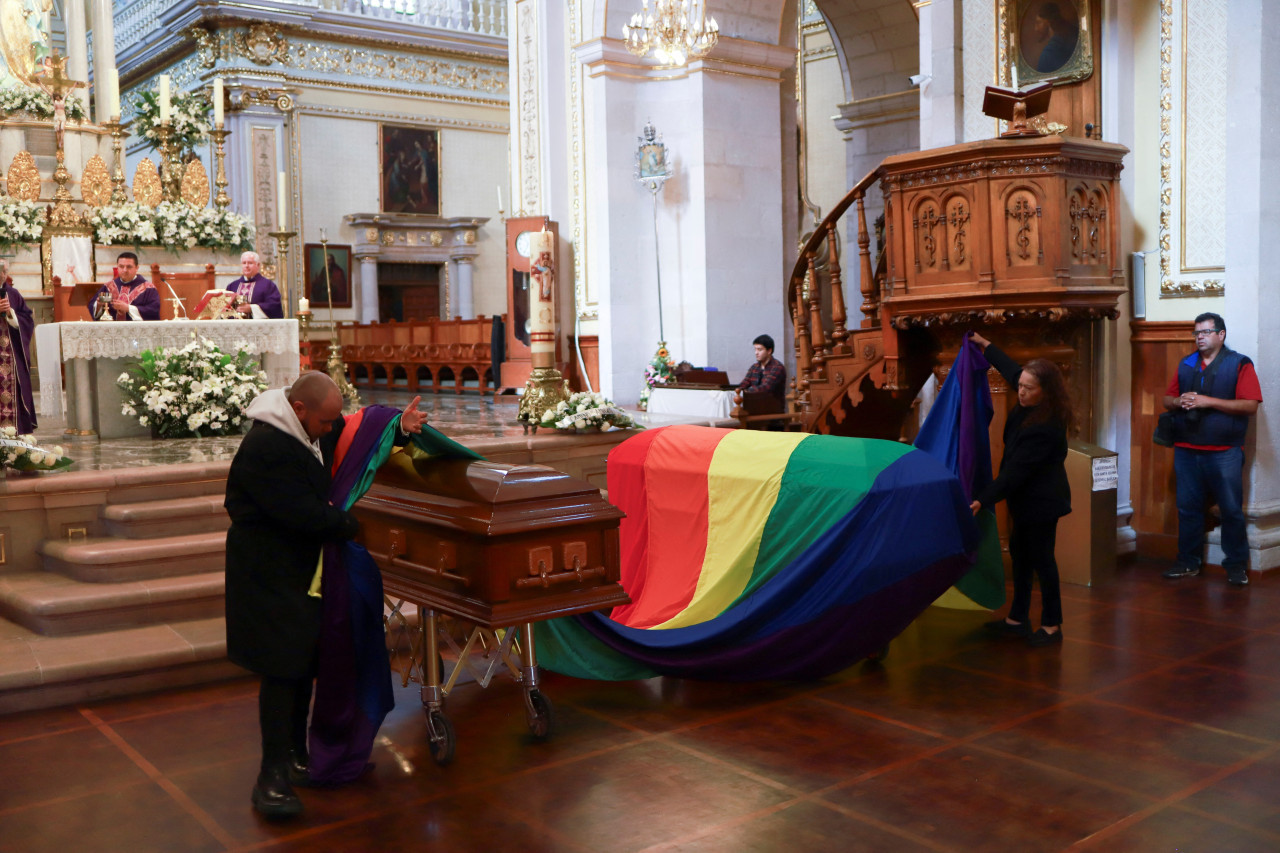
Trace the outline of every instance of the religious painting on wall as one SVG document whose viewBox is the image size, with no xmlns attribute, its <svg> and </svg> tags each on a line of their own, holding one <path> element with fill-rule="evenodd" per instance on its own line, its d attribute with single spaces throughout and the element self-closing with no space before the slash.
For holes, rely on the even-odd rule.
<svg viewBox="0 0 1280 853">
<path fill-rule="evenodd" d="M 387 125 L 380 125 L 381 212 L 439 215 L 441 211 L 440 194 L 440 167 L 439 130 Z"/>
<path fill-rule="evenodd" d="M 336 308 L 352 308 L 351 264 L 352 260 L 352 247 L 348 245 L 329 244 L 327 248 L 327 264 L 325 260 L 325 246 L 320 243 L 306 243 L 304 249 L 304 273 L 307 284 L 307 296 L 314 312 L 329 306 L 329 288 L 332 288 L 332 306 Z"/>
<path fill-rule="evenodd" d="M 1090 34 L 1090 0 L 1018 0 L 1014 32 L 1014 59 L 1017 65 L 1018 81 L 1021 87 L 1046 81 L 1058 83 L 1084 80 L 1094 72 L 1093 55 Z"/>
</svg>

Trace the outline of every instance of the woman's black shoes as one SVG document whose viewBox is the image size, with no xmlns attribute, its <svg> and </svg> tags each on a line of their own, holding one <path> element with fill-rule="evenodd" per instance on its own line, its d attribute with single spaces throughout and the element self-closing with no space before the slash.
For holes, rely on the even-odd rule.
<svg viewBox="0 0 1280 853">
<path fill-rule="evenodd" d="M 984 623 L 983 627 L 986 632 L 996 636 L 1008 638 L 1026 638 L 1031 636 L 1031 627 L 1026 623 L 1011 624 L 1003 618 Z"/>
<path fill-rule="evenodd" d="M 1063 634 L 1060 626 L 1057 631 L 1050 633 L 1043 628 L 1038 629 L 1028 637 L 1028 645 L 1035 648 L 1044 647 L 1057 644 L 1061 644 L 1063 640 Z"/>
</svg>

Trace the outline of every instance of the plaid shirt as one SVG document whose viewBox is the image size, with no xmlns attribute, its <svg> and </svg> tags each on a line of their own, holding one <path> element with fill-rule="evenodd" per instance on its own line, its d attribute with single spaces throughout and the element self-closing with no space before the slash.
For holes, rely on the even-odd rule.
<svg viewBox="0 0 1280 853">
<path fill-rule="evenodd" d="M 781 401 L 785 401 L 786 389 L 786 373 L 785 366 L 778 360 L 772 357 L 762 366 L 758 361 L 752 364 L 738 389 L 744 393 L 769 393 Z"/>
</svg>

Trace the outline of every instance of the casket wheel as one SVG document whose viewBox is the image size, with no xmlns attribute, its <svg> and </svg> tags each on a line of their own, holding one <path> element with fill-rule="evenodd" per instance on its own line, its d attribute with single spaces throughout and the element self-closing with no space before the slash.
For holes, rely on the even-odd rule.
<svg viewBox="0 0 1280 853">
<path fill-rule="evenodd" d="M 450 764 L 454 757 L 456 745 L 456 735 L 451 721 L 441 711 L 432 711 L 427 714 L 429 747 L 433 759 L 438 765 L 443 766 Z"/>
<path fill-rule="evenodd" d="M 544 739 L 550 736 L 554 722 L 554 710 L 551 702 L 540 690 L 532 689 L 526 695 L 526 699 L 528 722 L 531 733 L 536 739 Z"/>
</svg>

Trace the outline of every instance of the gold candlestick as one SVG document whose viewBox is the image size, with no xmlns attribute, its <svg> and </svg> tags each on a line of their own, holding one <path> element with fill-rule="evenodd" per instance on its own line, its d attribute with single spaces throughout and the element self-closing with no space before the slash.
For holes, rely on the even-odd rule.
<svg viewBox="0 0 1280 853">
<path fill-rule="evenodd" d="M 161 166 L 163 195 L 165 201 L 175 203 L 180 200 L 181 188 L 181 168 L 177 161 L 173 136 L 173 131 L 168 122 L 162 122 L 156 130 L 160 140 Z"/>
<path fill-rule="evenodd" d="M 329 257 L 327 249 L 328 241 L 323 229 L 321 235 L 322 253 L 322 264 L 325 272 L 326 292 L 331 333 L 326 370 L 342 392 L 346 403 L 346 408 L 352 410 L 359 409 L 362 405 L 357 391 L 348 379 L 346 366 L 342 358 L 341 347 L 333 311 L 332 292 L 328 261 Z"/>
<path fill-rule="evenodd" d="M 217 210 L 225 210 L 229 205 L 230 199 L 225 190 L 228 185 L 225 169 L 225 141 L 230 132 L 220 125 L 209 132 L 214 141 L 215 147 L 216 172 L 215 183 L 217 190 L 214 202 Z"/>
<path fill-rule="evenodd" d="M 298 233 L 293 231 L 282 231 L 268 232 L 268 235 L 276 240 L 278 261 L 277 268 L 277 284 L 280 290 L 283 305 L 286 306 L 286 311 L 292 308 L 289 298 L 288 287 L 288 263 L 289 241 Z"/>
<path fill-rule="evenodd" d="M 122 123 L 119 116 L 113 116 L 111 120 L 103 125 L 109 130 L 112 140 L 114 163 L 111 178 L 112 185 L 111 204 L 118 205 L 128 203 L 128 193 L 124 168 L 123 140 L 129 124 Z"/>
</svg>

